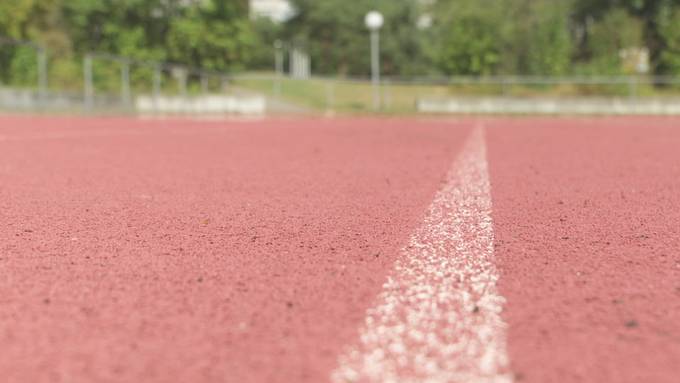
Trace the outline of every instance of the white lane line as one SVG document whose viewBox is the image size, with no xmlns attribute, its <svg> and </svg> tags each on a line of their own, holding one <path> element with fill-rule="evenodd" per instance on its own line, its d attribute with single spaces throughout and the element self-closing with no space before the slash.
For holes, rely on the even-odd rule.
<svg viewBox="0 0 680 383">
<path fill-rule="evenodd" d="M 377 298 L 376 305 L 368 310 L 357 343 L 348 348 L 338 359 L 338 366 L 331 376 L 333 382 L 426 382 L 503 383 L 512 382 L 506 346 L 506 325 L 500 317 L 505 301 L 496 288 L 499 273 L 494 265 L 494 235 L 491 214 L 492 208 L 484 132 L 484 126 L 479 126 L 472 133 L 459 157 L 448 174 L 445 186 L 437 194 L 422 224 L 411 236 L 409 245 L 403 248 L 394 269 Z"/>
</svg>

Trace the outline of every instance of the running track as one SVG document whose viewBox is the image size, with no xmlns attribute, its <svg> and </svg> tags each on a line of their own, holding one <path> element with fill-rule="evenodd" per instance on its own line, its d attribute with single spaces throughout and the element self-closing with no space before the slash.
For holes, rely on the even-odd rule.
<svg viewBox="0 0 680 383">
<path fill-rule="evenodd" d="M 680 121 L 671 119 L 494 119 L 422 120 L 395 119 L 277 120 L 228 122 L 8 117 L 0 117 L 0 381 L 5 382 L 388 382 L 678 382 L 680 361 Z"/>
</svg>

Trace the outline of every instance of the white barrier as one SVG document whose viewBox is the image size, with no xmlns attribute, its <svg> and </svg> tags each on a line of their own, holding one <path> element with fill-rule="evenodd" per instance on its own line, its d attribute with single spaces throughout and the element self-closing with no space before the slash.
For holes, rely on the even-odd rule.
<svg viewBox="0 0 680 383">
<path fill-rule="evenodd" d="M 38 91 L 25 89 L 0 88 L 0 109 L 18 110 L 19 111 L 23 110 L 58 109 L 76 109 L 82 107 L 82 100 L 76 96 L 67 94 L 49 93 L 42 96 Z"/>
<path fill-rule="evenodd" d="M 480 98 L 421 99 L 417 100 L 417 111 L 424 113 L 476 114 L 560 114 L 593 115 L 680 115 L 680 99 L 647 99 L 643 98 L 639 99 L 575 98 L 535 98 L 482 97 Z"/>
<path fill-rule="evenodd" d="M 155 98 L 151 96 L 140 96 L 136 98 L 135 106 L 137 111 L 141 113 L 193 114 L 231 114 L 260 115 L 265 113 L 267 108 L 266 98 L 259 96 L 237 96 L 209 95 L 207 96 L 185 97 L 166 97 L 166 96 Z"/>
</svg>

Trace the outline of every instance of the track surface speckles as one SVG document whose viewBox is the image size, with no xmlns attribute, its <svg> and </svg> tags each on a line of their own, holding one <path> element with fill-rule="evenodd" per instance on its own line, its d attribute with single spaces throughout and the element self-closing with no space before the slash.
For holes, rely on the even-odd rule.
<svg viewBox="0 0 680 383">
<path fill-rule="evenodd" d="M 366 366 L 387 379 L 407 370 L 413 380 L 427 371 L 468 371 L 521 383 L 678 382 L 680 343 L 680 120 L 665 118 L 498 118 L 484 121 L 491 198 L 465 199 L 462 194 L 487 196 L 479 160 L 449 173 L 456 158 L 471 158 L 461 151 L 478 119 L 268 119 L 256 121 L 194 121 L 0 116 L 0 379 L 3 383 L 180 382 L 217 383 L 328 382 L 348 349 L 367 350 L 366 345 L 385 347 L 389 352 Z M 431 361 L 446 355 L 464 355 L 441 363 L 416 365 L 407 355 L 419 355 L 431 343 L 385 325 L 386 338 L 360 337 L 381 320 L 383 311 L 399 319 L 413 311 L 412 323 L 434 332 Z M 460 268 L 436 268 L 407 261 L 418 250 L 441 254 L 439 246 L 454 247 L 462 235 Z M 424 268 L 433 276 L 418 295 L 407 287 L 409 267 Z M 467 254 L 480 253 L 482 281 L 467 280 Z M 466 226 L 434 225 L 435 220 L 468 211 L 482 214 L 463 215 Z M 481 285 L 491 286 L 489 302 L 448 289 L 464 287 L 476 293 Z M 489 333 L 454 335 L 469 321 L 489 329 Z M 458 300 L 455 306 L 424 304 L 434 291 L 444 291 L 441 301 Z M 365 359 L 350 356 L 344 361 L 360 372 Z M 467 309 L 462 323 L 447 314 Z M 399 304 L 381 310 L 380 300 L 387 298 Z M 449 186 L 456 175 L 474 180 Z M 385 292 L 402 290 L 412 301 Z M 492 201 L 493 230 L 486 224 Z M 493 264 L 488 244 L 493 235 Z M 386 346 L 379 339 L 398 339 Z"/>
<path fill-rule="evenodd" d="M 491 121 L 487 130 L 496 240 L 496 261 L 501 274 L 499 285 L 501 293 L 508 301 L 504 315 L 509 327 L 508 337 L 510 357 L 518 382 L 598 383 L 602 382 L 635 383 L 641 382 L 674 383 L 679 381 L 680 350 L 680 235 L 680 120 L 664 118 L 612 118 L 608 119 L 540 119 Z"/>
<path fill-rule="evenodd" d="M 496 287 L 498 275 L 493 258 L 493 224 L 491 220 L 491 199 L 483 127 L 478 127 L 472 134 L 462 152 L 450 171 L 445 184 L 435 197 L 422 224 L 411 237 L 396 263 L 394 272 L 389 275 L 375 306 L 369 309 L 357 345 L 350 347 L 339 359 L 339 366 L 332 376 L 336 382 L 496 382 L 510 382 L 504 323 L 500 316 L 504 300 L 498 293 Z"/>
<path fill-rule="evenodd" d="M 251 122 L 143 121 L 122 119 L 32 118 L 0 117 L 0 135 L 12 139 L 0 142 L 0 376 L 3 383 L 46 382 L 326 382 L 343 345 L 350 343 L 398 253 L 426 209 L 472 126 L 466 123 L 387 120 L 278 120 Z"/>
</svg>

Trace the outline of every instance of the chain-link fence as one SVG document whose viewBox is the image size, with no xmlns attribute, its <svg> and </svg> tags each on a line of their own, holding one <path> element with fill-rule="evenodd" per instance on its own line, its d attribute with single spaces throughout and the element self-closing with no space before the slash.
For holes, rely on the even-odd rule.
<svg viewBox="0 0 680 383">
<path fill-rule="evenodd" d="M 150 112 L 169 113 L 227 113 L 231 112 L 337 114 L 376 113 L 388 114 L 433 113 L 570 113 L 625 112 L 647 113 L 680 114 L 680 77 L 648 76 L 532 77 L 526 76 L 385 78 L 376 86 L 367 78 L 312 77 L 307 78 L 285 74 L 280 55 L 272 55 L 276 60 L 276 72 L 227 74 L 174 64 L 95 53 L 86 54 L 82 57 L 52 57 L 47 49 L 30 42 L 0 39 L 0 108 L 5 110 L 110 112 L 115 113 Z"/>
<path fill-rule="evenodd" d="M 343 78 L 313 77 L 303 81 L 280 75 L 241 75 L 230 78 L 234 85 L 264 94 L 271 98 L 287 102 L 311 111 L 338 113 L 380 113 L 395 114 L 427 112 L 420 107 L 428 100 L 464 100 L 470 103 L 490 103 L 494 100 L 512 100 L 534 103 L 538 100 L 552 100 L 556 103 L 577 100 L 596 103 L 605 100 L 643 104 L 651 101 L 680 104 L 680 77 L 612 76 L 572 77 L 539 77 L 517 76 L 425 78 L 384 78 L 376 88 L 368 78 Z M 378 101 L 376 109 L 376 93 Z"/>
<path fill-rule="evenodd" d="M 6 110 L 57 110 L 95 112 L 133 112 L 139 109 L 140 100 L 151 100 L 152 106 L 196 102 L 197 98 L 213 95 L 225 95 L 233 93 L 229 87 L 230 76 L 223 73 L 171 63 L 136 59 L 100 53 L 89 53 L 81 57 L 51 57 L 48 49 L 31 42 L 2 38 L 0 42 L 0 108 Z"/>
</svg>

